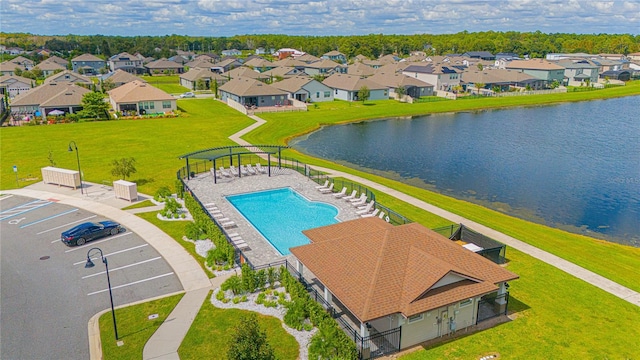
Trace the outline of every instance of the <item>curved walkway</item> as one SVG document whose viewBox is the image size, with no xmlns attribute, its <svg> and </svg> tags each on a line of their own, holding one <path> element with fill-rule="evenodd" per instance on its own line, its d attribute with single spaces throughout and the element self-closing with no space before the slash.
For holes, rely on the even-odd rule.
<svg viewBox="0 0 640 360">
<path fill-rule="evenodd" d="M 555 267 L 563 271 L 633 304 L 640 306 L 640 293 L 619 284 L 593 272 L 557 256 L 493 229 L 450 212 L 396 190 L 358 176 L 323 167 L 313 166 L 314 169 L 326 172 L 328 176 L 342 177 L 397 198 L 412 205 L 439 216 L 455 223 L 461 223 L 470 228 Z M 249 146 L 252 145 L 240 138 L 246 133 L 264 124 L 265 120 L 254 115 L 250 117 L 256 121 L 256 123 L 229 137 L 229 138 L 240 145 Z"/>
</svg>

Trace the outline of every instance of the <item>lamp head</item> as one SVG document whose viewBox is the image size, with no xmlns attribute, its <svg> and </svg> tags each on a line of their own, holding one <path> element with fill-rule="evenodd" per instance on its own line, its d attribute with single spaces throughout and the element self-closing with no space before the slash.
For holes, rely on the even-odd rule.
<svg viewBox="0 0 640 360">
<path fill-rule="evenodd" d="M 91 261 L 90 257 L 87 257 L 87 261 L 84 267 L 87 268 L 91 268 L 95 266 L 93 262 Z"/>
<path fill-rule="evenodd" d="M 68 152 L 73 152 L 73 150 L 70 144 L 69 144 L 68 148 Z"/>
</svg>

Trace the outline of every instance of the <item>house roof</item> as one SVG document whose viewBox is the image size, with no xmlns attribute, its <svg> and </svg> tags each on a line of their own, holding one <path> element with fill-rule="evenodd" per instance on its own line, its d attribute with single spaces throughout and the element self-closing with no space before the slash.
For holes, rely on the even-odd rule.
<svg viewBox="0 0 640 360">
<path fill-rule="evenodd" d="M 45 71 L 66 70 L 66 67 L 56 62 L 48 60 L 46 60 L 36 65 L 39 69 Z"/>
<path fill-rule="evenodd" d="M 287 93 L 279 89 L 251 78 L 234 78 L 218 88 L 219 90 L 236 95 L 241 97 L 254 96 L 285 95 L 288 94 Z"/>
<path fill-rule="evenodd" d="M 313 55 L 307 53 L 307 54 L 302 55 L 297 57 L 296 60 L 298 60 L 306 63 L 310 63 L 315 62 L 320 60 L 321 59 Z"/>
<path fill-rule="evenodd" d="M 407 317 L 498 290 L 497 284 L 515 279 L 519 277 L 485 258 L 470 251 L 441 235 L 417 223 L 393 226 L 378 217 L 348 221 L 302 232 L 312 240 L 311 244 L 291 248 L 291 253 L 307 267 L 362 323 L 395 313 L 401 313 Z M 441 280 L 447 277 L 457 280 L 443 287 Z"/>
<path fill-rule="evenodd" d="M 272 76 L 276 77 L 278 76 L 282 77 L 301 76 L 307 76 L 307 75 L 304 71 L 296 69 L 297 68 L 292 67 L 282 66 L 278 66 L 278 67 L 262 73 L 265 76 L 271 77 Z"/>
<path fill-rule="evenodd" d="M 149 69 L 179 69 L 183 68 L 183 65 L 174 61 L 169 60 L 165 58 L 161 58 L 161 59 L 156 60 L 149 63 L 144 66 L 148 68 Z"/>
<path fill-rule="evenodd" d="M 111 99 L 118 103 L 131 103 L 143 101 L 168 101 L 175 100 L 175 98 L 169 94 L 140 80 L 134 80 L 118 87 L 108 92 Z"/>
<path fill-rule="evenodd" d="M 360 62 L 356 62 L 356 63 L 349 65 L 347 69 L 347 74 L 352 75 L 364 77 L 370 76 L 376 73 L 376 69 L 372 68 L 372 67 Z"/>
<path fill-rule="evenodd" d="M 447 74 L 458 73 L 459 71 L 452 66 L 445 64 L 436 64 L 429 63 L 422 65 L 411 65 L 405 68 L 403 71 L 410 72 L 429 74 Z"/>
<path fill-rule="evenodd" d="M 305 67 L 308 65 L 307 63 L 299 60 L 288 57 L 287 58 L 277 61 L 276 60 L 273 64 L 277 66 L 300 67 L 298 68 Z"/>
<path fill-rule="evenodd" d="M 496 84 L 496 85 L 518 83 L 527 83 L 539 81 L 537 78 L 522 72 L 514 70 L 485 68 L 481 71 L 471 68 L 464 72 L 463 71 L 462 82 L 469 84 L 473 83 Z"/>
<path fill-rule="evenodd" d="M 420 63 L 411 62 L 405 61 L 401 61 L 403 62 L 393 63 L 387 64 L 376 69 L 375 70 L 376 72 L 389 73 L 395 72 L 400 73 L 405 69 L 410 66 L 416 64 L 425 64 L 424 62 Z"/>
<path fill-rule="evenodd" d="M 246 66 L 250 66 L 256 69 L 265 68 L 272 68 L 276 67 L 276 65 L 269 61 L 263 58 L 259 57 L 255 57 L 243 63 Z"/>
<path fill-rule="evenodd" d="M 22 83 L 31 87 L 32 81 L 34 80 L 23 77 L 15 75 L 10 75 L 6 74 L 8 75 L 1 75 L 0 78 L 0 86 L 7 86 L 14 83 L 18 82 Z"/>
<path fill-rule="evenodd" d="M 26 69 L 23 65 L 15 63 L 11 61 L 7 61 L 0 63 L 0 71 L 5 72 L 12 72 L 17 68 L 18 68 L 24 71 Z"/>
<path fill-rule="evenodd" d="M 102 59 L 91 54 L 86 53 L 76 57 L 71 60 L 73 62 L 78 62 L 82 61 L 89 62 L 96 62 L 101 61 L 99 62 L 104 62 L 106 61 Z"/>
<path fill-rule="evenodd" d="M 332 50 L 334 51 L 330 51 L 322 55 L 325 56 L 341 56 L 339 55 L 345 56 L 344 54 L 336 50 Z"/>
<path fill-rule="evenodd" d="M 185 79 L 191 81 L 195 81 L 199 79 L 212 79 L 210 80 L 216 79 L 220 85 L 228 80 L 227 77 L 213 72 L 208 68 L 192 68 L 187 72 L 180 75 L 180 79 Z"/>
<path fill-rule="evenodd" d="M 16 96 L 12 102 L 12 106 L 27 106 L 31 105 L 44 106 L 72 106 L 81 104 L 83 95 L 91 91 L 71 83 L 62 83 L 52 82 L 50 83 L 46 83 Z"/>
<path fill-rule="evenodd" d="M 518 69 L 541 70 L 560 70 L 565 68 L 563 67 L 543 59 L 530 59 L 528 60 L 514 60 L 505 65 L 507 69 Z"/>
<path fill-rule="evenodd" d="M 565 60 L 560 60 L 556 62 L 556 63 L 564 68 L 569 69 L 595 69 L 599 68 L 599 66 L 593 62 L 589 60 L 585 59 L 575 60 L 567 59 L 563 59 Z"/>
<path fill-rule="evenodd" d="M 56 56 L 51 56 L 45 61 L 54 62 L 65 67 L 68 65 L 69 61 L 63 58 Z"/>
<path fill-rule="evenodd" d="M 306 76 L 296 76 L 294 77 L 288 78 L 281 81 L 275 82 L 271 84 L 272 86 L 287 92 L 290 93 L 294 93 L 300 90 L 304 86 L 311 82 L 316 82 L 326 87 L 326 89 L 330 89 L 325 85 L 310 77 Z"/>
<path fill-rule="evenodd" d="M 380 84 L 372 81 L 368 79 L 363 79 L 358 76 L 345 74 L 335 73 L 324 80 L 322 83 L 334 89 L 339 89 L 349 91 L 357 91 L 365 86 L 370 90 L 378 90 L 387 89 L 387 87 Z"/>
<path fill-rule="evenodd" d="M 22 56 L 18 56 L 18 57 L 11 59 L 13 60 L 7 60 L 10 62 L 20 64 L 29 64 L 33 65 L 35 64 L 33 60 L 26 58 Z"/>
<path fill-rule="evenodd" d="M 242 78 L 263 79 L 267 79 L 268 76 L 260 73 L 248 67 L 244 66 L 241 66 L 226 72 L 225 75 L 229 76 L 232 78 Z"/>
<path fill-rule="evenodd" d="M 317 61 L 312 63 L 307 64 L 305 67 L 309 68 L 322 69 L 334 69 L 338 67 L 343 67 L 343 65 L 337 63 L 329 59 L 321 59 Z"/>
<path fill-rule="evenodd" d="M 213 62 L 204 58 L 200 58 L 202 59 L 196 59 L 192 61 L 187 63 L 183 66 L 193 68 L 209 68 L 213 66 Z"/>
<path fill-rule="evenodd" d="M 413 77 L 408 76 L 403 74 L 394 72 L 390 73 L 377 72 L 376 74 L 368 78 L 370 80 L 380 84 L 386 87 L 392 88 L 403 87 L 410 87 L 414 86 L 423 88 L 434 87 L 434 85 L 428 83 Z"/>
<path fill-rule="evenodd" d="M 140 78 L 132 74 L 120 69 L 113 72 L 103 75 L 103 80 L 109 79 L 115 84 L 124 84 L 133 81 L 145 81 Z"/>
<path fill-rule="evenodd" d="M 44 83 L 55 82 L 72 82 L 72 83 L 89 85 L 93 84 L 90 78 L 80 74 L 72 72 L 71 70 L 65 70 L 59 73 L 54 74 L 45 79 Z"/>
</svg>

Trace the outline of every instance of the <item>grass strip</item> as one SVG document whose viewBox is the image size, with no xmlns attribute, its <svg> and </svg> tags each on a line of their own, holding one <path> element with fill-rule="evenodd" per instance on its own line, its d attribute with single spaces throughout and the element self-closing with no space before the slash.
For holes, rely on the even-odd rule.
<svg viewBox="0 0 640 360">
<path fill-rule="evenodd" d="M 184 294 L 176 295 L 131 306 L 117 309 L 115 311 L 120 340 L 124 342 L 123 346 L 118 346 L 116 341 L 114 332 L 111 312 L 109 311 L 101 315 L 99 319 L 100 334 L 103 354 L 103 359 L 108 360 L 127 360 L 142 359 L 144 347 L 148 340 L 175 307 Z M 157 314 L 158 318 L 152 319 L 147 318 L 153 314 Z"/>
<path fill-rule="evenodd" d="M 136 209 L 140 208 L 151 207 L 155 206 L 155 202 L 154 204 L 151 200 L 144 200 L 144 201 L 137 203 L 131 205 L 121 209 L 123 210 Z"/>
</svg>

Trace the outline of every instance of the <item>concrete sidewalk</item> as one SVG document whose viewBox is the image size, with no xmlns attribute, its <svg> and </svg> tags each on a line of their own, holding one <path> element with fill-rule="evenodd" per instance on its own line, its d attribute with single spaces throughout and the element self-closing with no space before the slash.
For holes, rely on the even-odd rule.
<svg viewBox="0 0 640 360">
<path fill-rule="evenodd" d="M 436 215 L 458 224 L 462 223 L 472 229 L 536 258 L 601 289 L 633 304 L 640 306 L 640 293 L 630 289 L 593 272 L 543 250 L 488 227 L 455 214 L 396 190 L 369 180 L 350 174 L 318 166 L 311 166 L 316 170 L 326 172 L 329 177 L 342 177 L 361 184 L 394 197 Z M 256 121 L 256 123 L 228 137 L 240 145 L 251 146 L 251 144 L 241 138 L 241 136 L 265 123 L 265 120 L 254 115 L 250 117 Z"/>
</svg>

